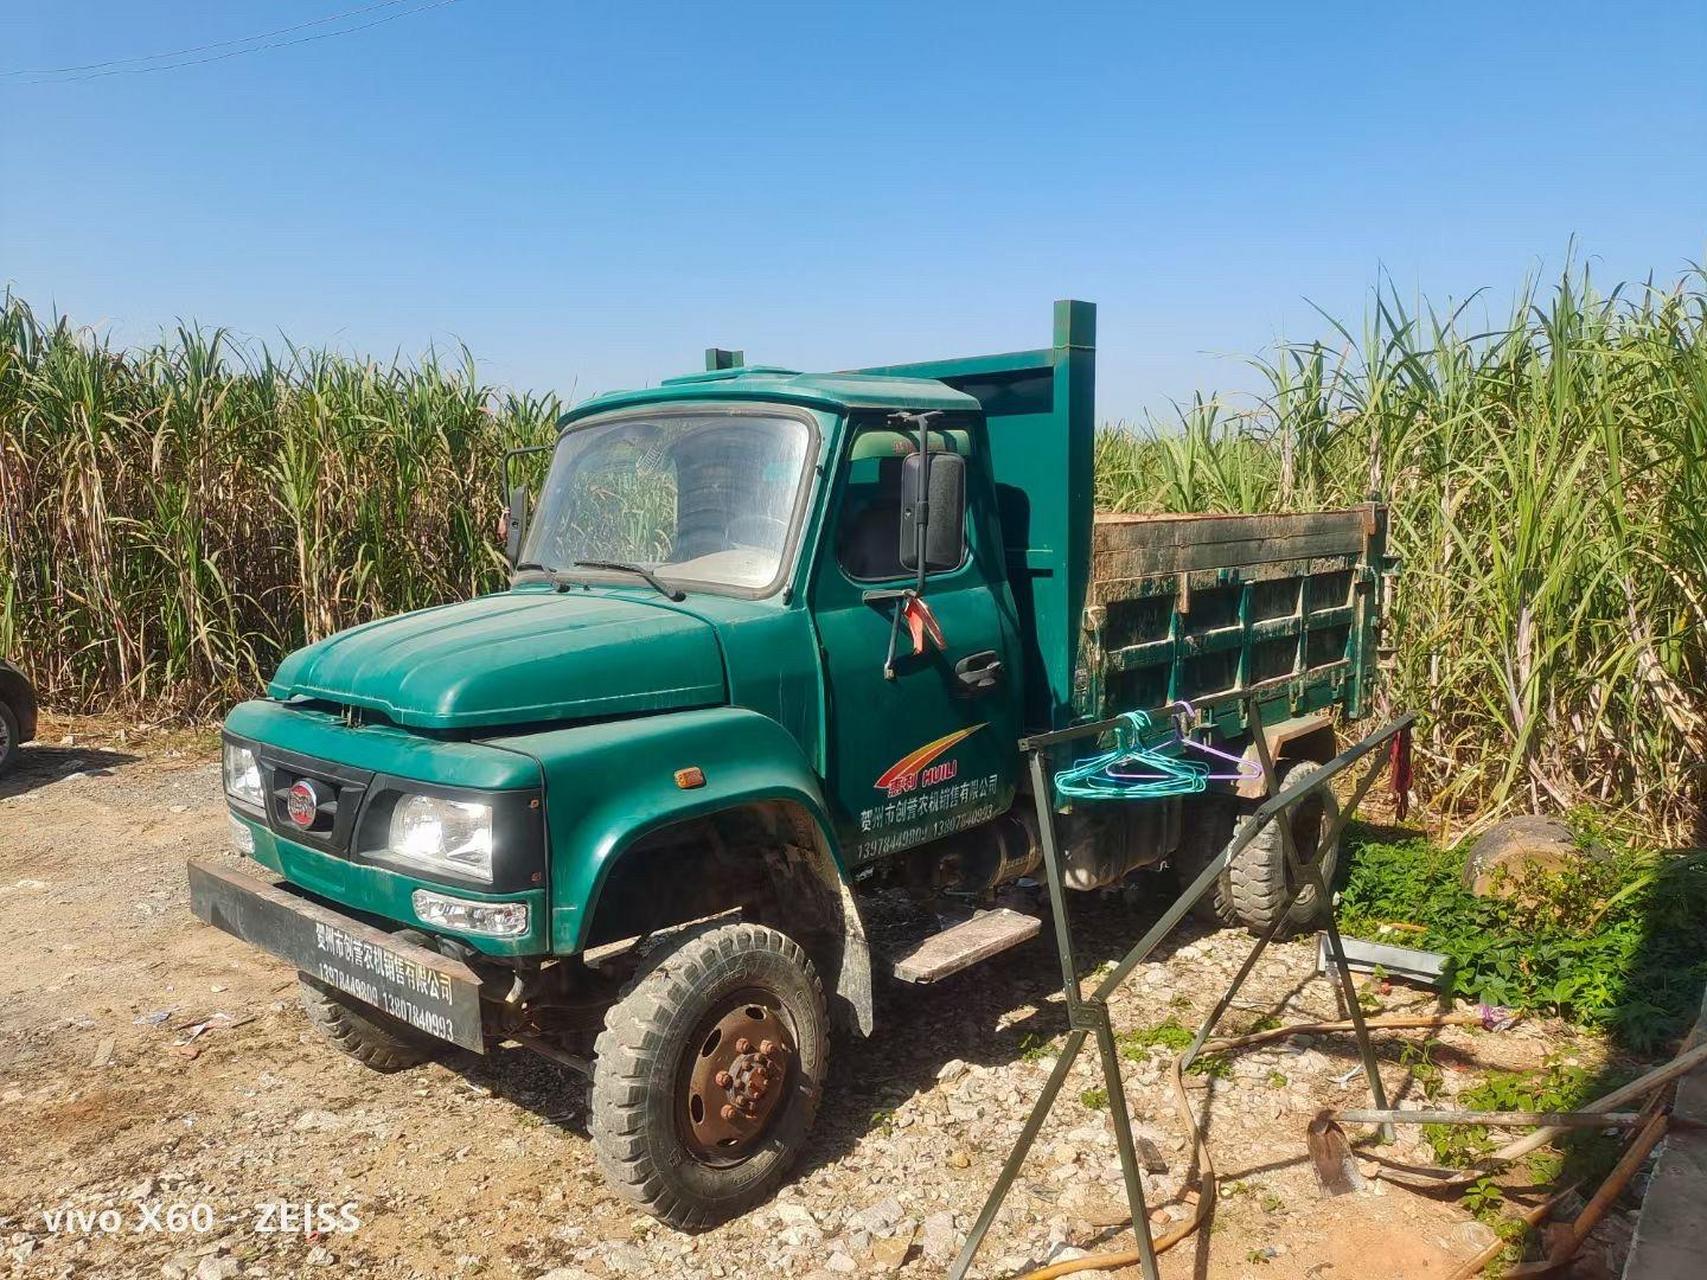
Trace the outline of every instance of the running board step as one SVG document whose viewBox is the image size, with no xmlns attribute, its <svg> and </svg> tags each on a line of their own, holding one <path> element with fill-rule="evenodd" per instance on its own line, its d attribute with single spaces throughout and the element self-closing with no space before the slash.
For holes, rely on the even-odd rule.
<svg viewBox="0 0 1707 1280">
<path fill-rule="evenodd" d="M 980 913 L 928 937 L 894 959 L 892 973 L 899 981 L 921 985 L 936 982 L 976 963 L 1027 941 L 1039 933 L 1043 921 L 1038 917 L 1001 907 Z"/>
</svg>

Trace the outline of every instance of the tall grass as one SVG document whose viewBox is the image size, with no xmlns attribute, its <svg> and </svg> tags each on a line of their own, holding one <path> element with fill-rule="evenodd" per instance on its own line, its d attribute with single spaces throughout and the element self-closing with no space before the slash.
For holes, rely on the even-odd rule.
<svg viewBox="0 0 1707 1280">
<path fill-rule="evenodd" d="M 1707 283 L 1697 271 L 1668 289 L 1647 285 L 1597 294 L 1586 268 L 1569 271 L 1548 294 L 1526 288 L 1506 323 L 1472 331 L 1466 311 L 1409 313 L 1392 290 L 1378 292 L 1360 332 L 1336 324 L 1337 342 L 1287 345 L 1257 364 L 1267 385 L 1254 407 L 1235 413 L 1211 397 L 1194 400 L 1172 421 L 1099 437 L 1098 504 L 1118 510 L 1263 510 L 1347 504 L 1379 491 L 1393 504 L 1392 549 L 1405 558 L 1391 608 L 1389 701 L 1425 711 L 1418 772 L 1430 798 L 1447 815 L 1492 814 L 1516 807 L 1611 806 L 1670 839 L 1700 839 L 1707 791 Z"/>
<path fill-rule="evenodd" d="M 7 295 L 0 309 L 0 650 L 21 657 L 53 706 L 77 712 L 119 707 L 146 713 L 206 715 L 256 690 L 291 648 L 356 622 L 493 588 L 504 578 L 492 531 L 501 499 L 497 468 L 503 448 L 548 439 L 559 407 L 554 397 L 498 396 L 479 382 L 466 351 L 455 364 L 378 365 L 293 347 L 280 354 L 238 346 L 223 332 L 184 328 L 144 349 L 121 351 L 61 320 L 45 324 L 20 300 Z"/>
<path fill-rule="evenodd" d="M 1171 421 L 1099 436 L 1098 505 L 1116 510 L 1260 510 L 1342 505 L 1378 489 L 1393 503 L 1392 548 L 1406 559 L 1390 612 L 1388 701 L 1423 710 L 1418 781 L 1442 814 L 1458 819 L 1520 807 L 1610 806 L 1672 838 L 1702 836 L 1707 770 L 1707 280 L 1595 292 L 1586 269 L 1571 271 L 1551 291 L 1525 291 L 1506 322 L 1473 330 L 1465 310 L 1408 312 L 1391 290 L 1378 292 L 1361 327 L 1334 327 L 1334 341 L 1285 346 L 1258 361 L 1267 389 L 1248 409 L 1200 395 Z M 0 649 L 22 654 L 55 707 L 207 715 L 257 688 L 289 648 L 360 620 L 487 590 L 504 580 L 491 530 L 499 500 L 498 455 L 509 445 L 546 439 L 559 407 L 552 397 L 501 396 L 480 383 L 469 358 L 381 366 L 294 347 L 277 354 L 236 344 L 223 332 L 183 328 L 145 349 L 119 351 L 8 296 L 0 308 Z"/>
</svg>

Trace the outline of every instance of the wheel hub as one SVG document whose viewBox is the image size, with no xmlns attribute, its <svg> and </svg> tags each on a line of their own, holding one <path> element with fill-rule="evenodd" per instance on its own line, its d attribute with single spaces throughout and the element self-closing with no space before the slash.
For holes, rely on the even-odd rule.
<svg viewBox="0 0 1707 1280">
<path fill-rule="evenodd" d="M 714 1022 L 699 1045 L 687 1080 L 686 1114 L 689 1144 L 701 1154 L 724 1160 L 742 1156 L 761 1138 L 784 1098 L 794 1048 L 783 1023 L 774 1010 L 748 1000 L 724 1013 Z"/>
</svg>

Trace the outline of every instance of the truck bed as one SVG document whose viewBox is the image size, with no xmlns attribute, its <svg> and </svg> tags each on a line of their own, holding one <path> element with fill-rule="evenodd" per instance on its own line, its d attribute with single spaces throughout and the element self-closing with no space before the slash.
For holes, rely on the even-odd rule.
<svg viewBox="0 0 1707 1280">
<path fill-rule="evenodd" d="M 1381 570 L 1385 565 L 1386 508 L 1371 504 L 1346 510 L 1284 514 L 1143 516 L 1100 513 L 1095 518 L 1077 695 L 1080 713 L 1098 718 L 1125 710 L 1157 708 L 1177 699 L 1230 705 L 1252 691 L 1265 703 L 1264 720 L 1341 704 L 1347 716 L 1361 715 L 1375 660 Z"/>
</svg>

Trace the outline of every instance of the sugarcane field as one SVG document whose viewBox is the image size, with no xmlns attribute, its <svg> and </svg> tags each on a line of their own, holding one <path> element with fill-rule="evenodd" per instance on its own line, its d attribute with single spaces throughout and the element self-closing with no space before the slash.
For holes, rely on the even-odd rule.
<svg viewBox="0 0 1707 1280">
<path fill-rule="evenodd" d="M 582 6 L 491 0 L 135 5 L 86 0 L 0 17 L 0 508 L 0 1275 L 59 1280 L 380 1277 L 1057 1280 L 1689 1280 L 1707 1273 L 1707 311 L 1702 14 L 1672 7 L 1376 14 L 1343 6 L 889 5 Z"/>
</svg>

